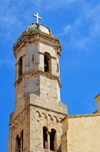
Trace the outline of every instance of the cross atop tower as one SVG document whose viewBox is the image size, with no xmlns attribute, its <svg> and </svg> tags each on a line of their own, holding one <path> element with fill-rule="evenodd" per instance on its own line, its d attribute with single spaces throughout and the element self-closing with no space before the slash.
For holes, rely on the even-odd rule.
<svg viewBox="0 0 100 152">
<path fill-rule="evenodd" d="M 38 23 L 38 19 L 43 19 L 37 15 L 39 14 L 37 12 L 36 16 L 34 13 L 33 16 L 36 17 L 36 23 Z"/>
</svg>

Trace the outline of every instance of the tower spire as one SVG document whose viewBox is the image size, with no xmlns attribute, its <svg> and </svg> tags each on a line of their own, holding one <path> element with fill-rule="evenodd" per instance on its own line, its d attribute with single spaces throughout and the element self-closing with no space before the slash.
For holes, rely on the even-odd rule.
<svg viewBox="0 0 100 152">
<path fill-rule="evenodd" d="M 37 15 L 33 14 L 34 17 L 36 17 L 36 23 L 40 23 L 38 21 L 39 18 L 41 20 L 43 18 L 39 17 L 38 13 L 35 14 Z"/>
</svg>

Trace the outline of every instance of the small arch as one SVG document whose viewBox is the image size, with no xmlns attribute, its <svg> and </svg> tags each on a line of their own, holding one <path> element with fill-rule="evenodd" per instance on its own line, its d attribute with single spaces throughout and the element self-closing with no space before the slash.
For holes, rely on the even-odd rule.
<svg viewBox="0 0 100 152">
<path fill-rule="evenodd" d="M 45 52 L 44 55 L 44 72 L 52 73 L 51 72 L 51 57 L 49 53 L 47 52 Z"/>
<path fill-rule="evenodd" d="M 21 152 L 23 149 L 23 129 L 20 134 L 21 135 L 18 135 L 17 134 L 16 139 L 15 152 Z"/>
<path fill-rule="evenodd" d="M 60 117 L 60 122 L 62 119 L 62 117 Z"/>
<path fill-rule="evenodd" d="M 45 119 L 46 119 L 46 117 L 45 113 L 42 113 L 42 118 Z"/>
<path fill-rule="evenodd" d="M 54 122 L 58 122 L 58 120 L 56 116 L 54 116 L 54 120 L 53 118 Z"/>
<path fill-rule="evenodd" d="M 20 152 L 21 150 L 21 140 L 18 134 L 16 137 L 16 143 L 15 152 Z"/>
<path fill-rule="evenodd" d="M 53 128 L 51 129 L 50 140 L 50 150 L 55 151 L 57 150 L 57 134 L 55 129 Z"/>
<path fill-rule="evenodd" d="M 48 120 L 52 120 L 52 118 L 50 114 L 48 114 Z"/>
<path fill-rule="evenodd" d="M 22 74 L 22 68 L 23 62 L 22 61 L 22 57 L 20 57 L 18 66 L 20 67 L 18 67 L 19 71 L 18 74 L 19 72 L 19 78 Z"/>
<path fill-rule="evenodd" d="M 47 133 L 48 129 L 45 125 L 43 128 L 43 147 L 44 149 L 48 149 L 48 144 Z"/>
<path fill-rule="evenodd" d="M 36 111 L 36 118 L 40 117 L 40 112 L 38 111 Z"/>
</svg>

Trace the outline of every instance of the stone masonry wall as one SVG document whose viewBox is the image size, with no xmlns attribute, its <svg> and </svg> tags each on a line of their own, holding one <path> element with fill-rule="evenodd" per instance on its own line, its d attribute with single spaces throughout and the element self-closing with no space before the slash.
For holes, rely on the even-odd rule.
<svg viewBox="0 0 100 152">
<path fill-rule="evenodd" d="M 21 111 L 22 110 L 25 108 L 24 101 L 24 79 L 22 79 L 16 87 L 16 93 L 15 104 L 15 108 L 16 114 L 19 114 Z"/>
<path fill-rule="evenodd" d="M 40 54 L 39 59 L 39 70 L 45 71 L 44 70 L 44 53 L 46 52 L 50 54 L 51 58 L 51 74 L 57 76 L 57 60 L 58 62 L 57 57 L 58 59 L 57 53 L 55 48 L 49 45 L 45 44 L 39 42 L 39 52 L 43 54 Z"/>
<path fill-rule="evenodd" d="M 52 79 L 45 77 L 47 76 L 40 75 L 40 95 L 42 99 L 42 100 L 46 100 L 49 104 L 54 104 L 54 102 L 60 102 L 60 92 L 58 83 L 56 79 Z"/>
<path fill-rule="evenodd" d="M 43 127 L 46 126 L 51 133 L 51 129 L 55 129 L 57 133 L 57 148 L 59 152 L 62 150 L 60 150 L 61 148 L 61 141 L 62 129 L 62 125 L 60 121 L 64 116 L 65 115 L 61 114 L 51 111 L 41 108 L 35 107 L 36 106 L 31 106 L 30 109 L 30 150 L 33 150 L 35 152 L 39 152 L 43 151 L 44 147 L 43 149 Z"/>
<path fill-rule="evenodd" d="M 85 115 L 73 116 L 69 116 L 68 119 L 68 127 L 67 134 L 65 131 L 64 134 L 62 136 L 62 142 L 65 137 L 66 134 L 67 144 L 66 142 L 67 146 L 67 150 L 69 152 L 99 152 L 100 150 L 100 124 L 99 126 L 100 122 L 100 114 L 92 114 L 90 115 Z M 66 152 L 66 149 L 64 150 L 63 148 L 63 151 L 64 152 Z M 65 147 L 66 148 L 63 142 L 62 145 L 63 143 L 63 147 L 64 149 L 64 145 Z"/>
<path fill-rule="evenodd" d="M 67 105 L 64 104 L 60 102 L 54 102 L 53 104 L 49 102 L 48 103 L 46 99 L 44 100 L 42 100 L 42 98 L 34 94 L 30 94 L 30 95 L 25 101 L 25 102 L 30 101 L 30 104 L 36 106 L 36 107 L 40 107 L 46 109 L 50 111 L 50 110 L 55 112 L 58 113 L 62 114 L 66 116 L 67 114 Z"/>
<path fill-rule="evenodd" d="M 18 78 L 18 64 L 20 57 L 23 57 L 23 68 L 22 72 L 23 70 L 23 74 L 26 73 L 32 72 L 38 70 L 37 65 L 38 67 L 38 46 L 37 42 L 33 43 L 30 43 L 32 44 L 28 43 L 24 46 L 26 47 L 23 47 L 17 55 L 16 60 L 16 81 Z M 34 62 L 32 62 L 32 55 L 34 55 Z"/>
<path fill-rule="evenodd" d="M 15 118 L 13 120 L 11 119 L 9 126 L 9 141 L 8 152 L 16 152 L 16 143 L 17 145 L 16 139 L 17 135 L 21 136 L 21 132 L 23 129 L 23 152 L 28 152 L 30 147 L 30 142 L 29 144 L 30 140 L 30 118 L 29 120 L 30 112 L 29 107 L 24 110 Z"/>
<path fill-rule="evenodd" d="M 60 121 L 67 115 L 67 106 L 61 103 L 60 100 L 60 86 L 61 88 L 59 73 L 59 69 L 57 72 L 57 68 L 59 63 L 59 57 L 61 48 L 59 40 L 55 39 L 56 38 L 51 38 L 45 35 L 37 33 L 36 34 L 32 33 L 34 34 L 24 35 L 13 48 L 15 57 L 16 57 L 16 80 L 15 84 L 16 90 L 15 111 L 10 115 L 9 136 L 9 147 L 8 152 L 16 152 L 16 139 L 17 135 L 21 136 L 21 133 L 22 129 L 24 134 L 23 139 L 24 137 L 23 146 L 23 152 L 33 151 L 36 152 L 48 152 L 51 150 L 47 150 L 43 149 L 43 126 L 47 127 L 49 132 L 51 132 L 51 129 L 55 129 L 57 134 L 57 146 L 58 152 L 62 151 L 61 150 L 61 144 L 62 126 Z M 51 66 L 50 64 L 51 68 L 50 73 L 45 72 L 44 69 L 44 53 L 47 52 L 50 54 Z M 19 63 L 20 56 L 22 59 L 22 66 Z M 22 73 L 18 70 L 22 68 Z"/>
<path fill-rule="evenodd" d="M 24 98 L 25 100 L 27 96 L 28 97 L 31 93 L 37 94 L 35 95 L 39 95 L 40 93 L 40 84 L 39 75 L 37 74 L 35 75 L 28 75 L 23 78 L 16 87 L 16 94 L 15 107 L 15 111 L 16 115 L 20 113 L 22 109 L 23 110 L 25 107 L 25 102 Z"/>
</svg>

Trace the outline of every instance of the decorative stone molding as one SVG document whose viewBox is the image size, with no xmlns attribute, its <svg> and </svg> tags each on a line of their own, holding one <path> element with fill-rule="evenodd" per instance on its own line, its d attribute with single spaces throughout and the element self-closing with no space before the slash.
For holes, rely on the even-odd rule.
<svg viewBox="0 0 100 152">
<path fill-rule="evenodd" d="M 20 116 L 10 125 L 9 125 L 11 130 L 17 129 L 16 128 L 20 125 L 24 123 L 22 122 L 24 122 L 26 118 L 26 114 L 23 115 L 25 116 Z"/>
<path fill-rule="evenodd" d="M 59 123 L 62 119 L 62 118 L 58 116 L 58 117 L 54 115 L 44 113 L 44 112 L 39 111 L 35 111 L 34 116 L 35 114 L 35 119 L 40 121 L 41 120 L 43 119 L 55 122 L 55 123 Z M 48 118 L 49 117 L 51 118 Z"/>
<path fill-rule="evenodd" d="M 15 88 L 20 82 L 21 80 L 22 82 L 22 79 L 26 76 L 30 75 L 43 74 L 45 76 L 46 76 L 51 79 L 56 79 L 57 80 L 60 87 L 62 87 L 61 83 L 60 82 L 60 77 L 55 76 L 49 73 L 39 70 L 37 71 L 35 71 L 27 73 L 22 74 L 20 77 L 14 84 Z"/>
<path fill-rule="evenodd" d="M 27 34 L 23 34 L 22 36 L 14 46 L 13 49 L 15 57 L 16 57 L 16 52 L 17 54 L 26 43 L 33 43 L 34 41 L 38 41 L 43 43 L 48 44 L 54 47 L 58 50 L 60 50 L 58 52 L 59 54 L 62 49 L 61 44 L 60 46 L 60 42 L 58 38 L 51 37 L 39 31 L 37 32 L 35 32 Z M 43 40 L 41 39 L 39 38 L 43 38 Z M 53 44 L 50 43 L 51 41 L 52 43 Z M 45 40 L 47 41 L 44 41 Z"/>
<path fill-rule="evenodd" d="M 77 115 L 68 115 L 64 117 L 61 121 L 62 122 L 67 118 L 78 118 L 82 117 L 80 118 L 85 117 L 95 117 L 100 116 L 100 113 L 95 113 L 93 114 L 89 114 Z"/>
</svg>

